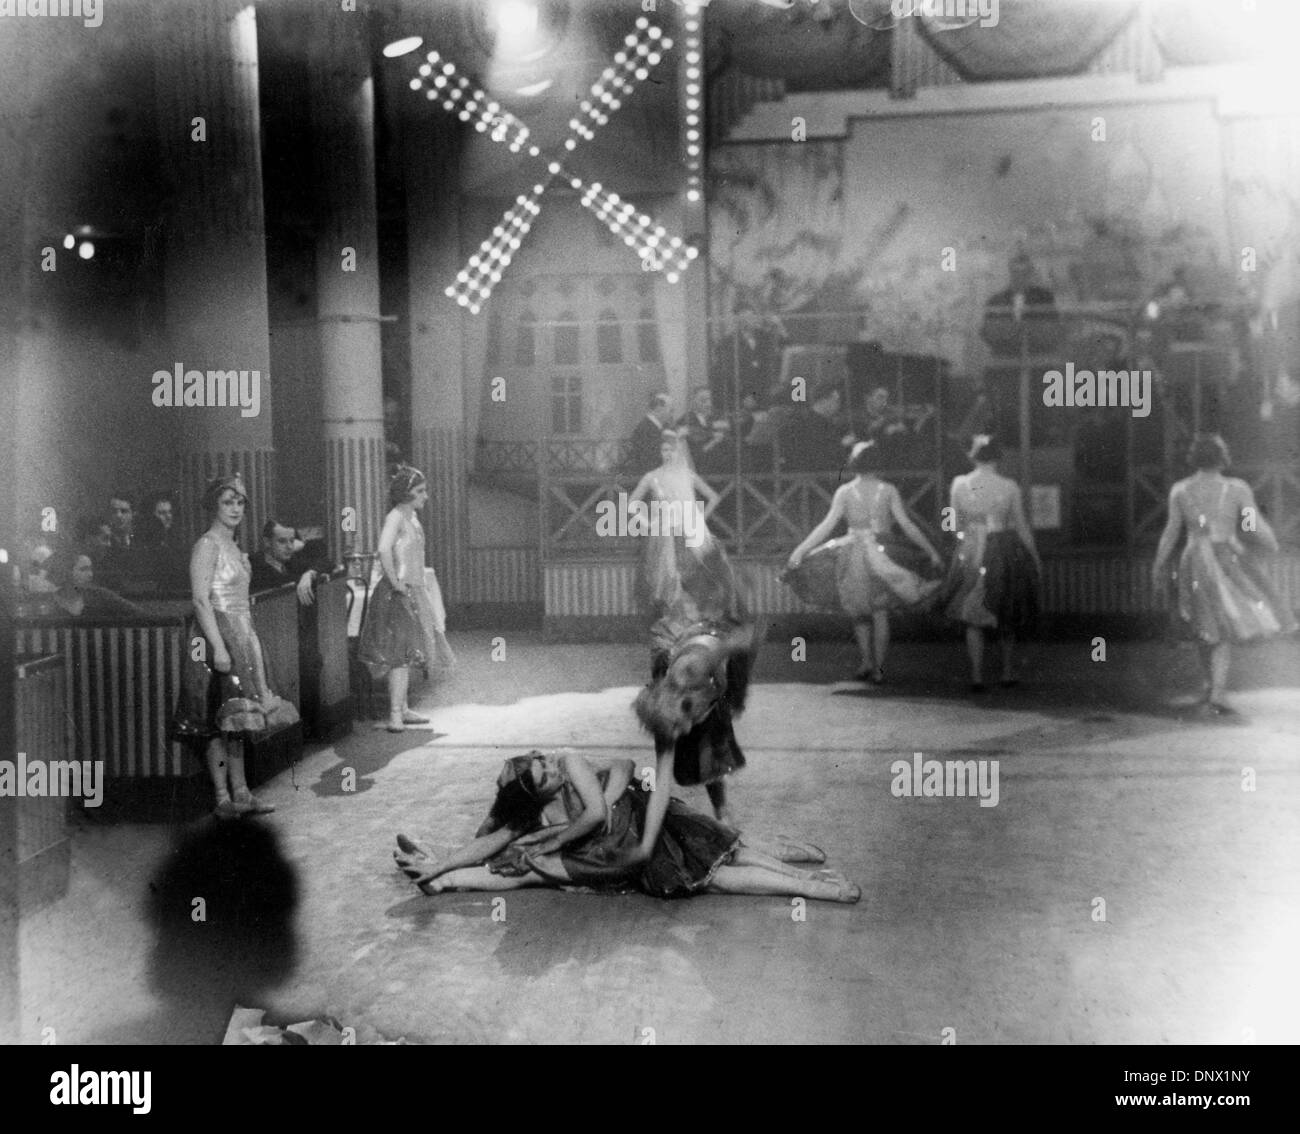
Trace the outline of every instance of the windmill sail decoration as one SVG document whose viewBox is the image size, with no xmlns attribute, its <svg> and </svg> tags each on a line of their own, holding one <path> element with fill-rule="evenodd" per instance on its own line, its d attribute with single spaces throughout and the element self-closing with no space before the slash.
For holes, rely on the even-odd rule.
<svg viewBox="0 0 1300 1134">
<path fill-rule="evenodd" d="M 553 158 L 539 172 L 539 179 L 529 194 L 521 194 L 444 293 L 474 314 L 479 313 L 541 211 L 540 200 L 556 177 L 563 177 L 574 190 L 582 191 L 580 202 L 636 253 L 646 271 L 665 271 L 668 282 L 675 283 L 699 252 L 598 182 L 588 185 Z M 660 28 L 642 16 L 620 50 L 592 87 L 589 96 L 580 103 L 562 146 L 570 154 L 584 141 L 591 141 L 673 45 Z M 462 74 L 436 51 L 430 51 L 409 85 L 460 118 L 494 141 L 539 162 L 547 158 L 531 140 L 528 127 Z"/>
</svg>

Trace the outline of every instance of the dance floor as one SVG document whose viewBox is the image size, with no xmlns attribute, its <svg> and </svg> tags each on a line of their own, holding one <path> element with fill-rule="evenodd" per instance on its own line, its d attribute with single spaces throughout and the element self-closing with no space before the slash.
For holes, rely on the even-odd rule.
<svg viewBox="0 0 1300 1134">
<path fill-rule="evenodd" d="M 492 634 L 451 636 L 463 667 L 427 700 L 437 733 L 360 730 L 334 747 L 315 751 L 260 792 L 280 810 L 215 835 L 213 822 L 81 824 L 74 833 L 72 882 L 67 896 L 23 923 L 23 1040 L 54 1026 L 58 1042 L 219 1042 L 233 1003 L 265 1009 L 276 1024 L 330 1014 L 364 1040 L 656 1043 L 766 1042 L 975 1043 L 1288 1043 L 1300 982 L 1294 962 L 1300 943 L 1300 644 L 1281 642 L 1242 656 L 1234 675 L 1240 719 L 1216 719 L 1166 704 L 1173 684 L 1192 681 L 1192 655 L 1154 644 L 1110 643 L 1108 661 L 1092 663 L 1088 643 L 1030 646 L 1023 687 L 974 699 L 965 693 L 959 642 L 899 644 L 891 661 L 891 685 L 877 690 L 834 680 L 853 666 L 848 642 L 809 643 L 809 660 L 795 663 L 780 642 L 767 644 L 738 734 L 750 762 L 731 787 L 739 826 L 756 834 L 790 833 L 816 843 L 864 892 L 858 906 L 809 902 L 802 914 L 790 898 L 707 896 L 673 902 L 546 891 L 421 896 L 394 869 L 390 854 L 398 830 L 447 849 L 469 838 L 487 808 L 501 759 L 535 746 L 632 755 L 645 762 L 652 753 L 627 706 L 644 677 L 645 651 L 635 645 L 547 646 L 535 638 L 510 637 L 505 661 L 491 661 Z M 264 906 L 242 914 L 241 932 L 221 935 L 214 916 L 185 930 L 158 925 L 148 912 L 151 895 L 205 896 L 216 911 L 233 884 L 208 840 L 247 837 L 254 823 L 296 876 L 296 906 L 276 924 Z M 895 796 L 891 763 L 922 758 L 998 761 L 999 801 Z M 246 856 L 244 876 L 264 882 L 277 865 Z"/>
</svg>

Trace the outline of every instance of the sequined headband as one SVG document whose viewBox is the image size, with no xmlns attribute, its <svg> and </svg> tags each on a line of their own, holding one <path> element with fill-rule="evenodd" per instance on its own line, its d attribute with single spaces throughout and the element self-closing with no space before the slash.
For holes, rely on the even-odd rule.
<svg viewBox="0 0 1300 1134">
<path fill-rule="evenodd" d="M 404 495 L 409 493 L 415 485 L 425 481 L 427 477 L 419 470 L 411 466 L 399 465 L 390 479 L 390 493 L 395 494 L 400 493 Z"/>
<path fill-rule="evenodd" d="M 209 482 L 205 495 L 208 499 L 215 500 L 227 489 L 232 489 L 247 500 L 248 494 L 247 489 L 240 473 L 236 472 L 222 477 L 215 478 Z"/>
<path fill-rule="evenodd" d="M 533 760 L 541 757 L 542 753 L 534 751 L 527 755 L 506 759 L 497 781 L 498 789 L 504 788 L 509 782 L 517 780 L 524 791 L 531 796 L 537 797 L 537 790 L 532 775 L 532 764 Z"/>
</svg>

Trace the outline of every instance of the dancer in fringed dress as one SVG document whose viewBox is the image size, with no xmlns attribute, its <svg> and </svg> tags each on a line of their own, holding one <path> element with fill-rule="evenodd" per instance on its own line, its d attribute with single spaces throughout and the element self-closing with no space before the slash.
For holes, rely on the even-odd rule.
<svg viewBox="0 0 1300 1134">
<path fill-rule="evenodd" d="M 388 731 L 403 732 L 408 725 L 427 724 L 429 719 L 410 710 L 408 698 L 410 668 L 419 667 L 427 674 L 442 673 L 454 667 L 455 659 L 445 635 L 445 614 L 435 575 L 425 565 L 425 533 L 416 514 L 428 500 L 428 484 L 422 472 L 408 466 L 398 466 L 390 480 L 388 495 L 389 508 L 377 548 L 383 574 L 370 601 L 358 649 L 358 656 L 375 679 L 387 676 L 390 706 Z"/>
<path fill-rule="evenodd" d="M 1176 617 L 1184 633 L 1198 644 L 1206 680 L 1205 699 L 1212 711 L 1233 712 L 1226 696 L 1232 645 L 1258 642 L 1296 630 L 1296 618 L 1272 589 L 1260 566 L 1259 551 L 1277 552 L 1277 540 L 1268 522 L 1260 515 L 1251 488 L 1245 481 L 1222 475 L 1231 460 L 1226 446 L 1218 435 L 1196 437 L 1189 452 L 1189 461 L 1198 471 L 1171 486 L 1167 520 L 1152 567 L 1152 578 L 1157 591 L 1165 589 L 1167 563 L 1184 528 L 1187 538 L 1175 573 L 1173 598 Z"/>
<path fill-rule="evenodd" d="M 257 738 L 269 729 L 294 723 L 300 718 L 295 707 L 271 691 L 265 654 L 253 625 L 249 592 L 251 572 L 248 556 L 235 544 L 234 535 L 244 515 L 248 490 L 238 473 L 211 481 L 202 500 L 210 526 L 194 545 L 189 567 L 195 621 L 205 640 L 201 658 L 188 651 L 171 732 L 176 739 L 202 746 L 216 797 L 215 816 L 227 820 L 276 810 L 253 795 L 246 784 L 243 740 Z"/>
<path fill-rule="evenodd" d="M 849 614 L 862 660 L 855 679 L 882 684 L 890 637 L 890 611 L 923 608 L 939 591 L 942 581 L 934 575 L 943 564 L 940 556 L 908 514 L 897 488 L 874 475 L 880 449 L 874 442 L 860 442 L 852 449 L 848 465 L 855 478 L 835 491 L 828 514 L 793 551 L 782 579 L 801 599 L 813 605 Z M 848 522 L 848 534 L 825 543 L 841 519 Z M 892 530 L 895 522 L 911 543 L 898 538 Z"/>
<path fill-rule="evenodd" d="M 1024 508 L 1019 484 L 997 472 L 996 463 L 1002 454 L 999 443 L 984 434 L 976 437 L 969 455 L 976 468 L 970 473 L 953 479 L 949 500 L 956 519 L 958 546 L 949 570 L 947 617 L 965 624 L 973 693 L 985 691 L 983 664 L 986 632 L 995 632 L 1000 642 L 1003 687 L 1018 684 L 1014 668 L 1015 639 L 1029 632 L 1037 619 L 1041 564 Z"/>
</svg>

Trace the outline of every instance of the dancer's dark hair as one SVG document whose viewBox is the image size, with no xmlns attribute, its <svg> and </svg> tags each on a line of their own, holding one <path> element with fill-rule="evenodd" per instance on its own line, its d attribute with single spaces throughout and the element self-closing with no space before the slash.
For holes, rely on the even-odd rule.
<svg viewBox="0 0 1300 1134">
<path fill-rule="evenodd" d="M 389 510 L 410 500 L 414 492 L 427 482 L 425 475 L 419 470 L 407 465 L 397 465 L 390 477 L 387 496 Z"/>
<path fill-rule="evenodd" d="M 1194 437 L 1187 454 L 1188 463 L 1199 470 L 1222 469 L 1230 465 L 1231 461 L 1230 453 L 1226 444 L 1218 434 L 1199 434 Z"/>
<path fill-rule="evenodd" d="M 517 833 L 526 833 L 536 828 L 545 802 L 540 796 L 532 771 L 532 762 L 539 754 L 531 754 L 507 760 L 498 782 L 498 791 L 487 819 L 479 831 L 479 835 L 506 828 Z"/>
<path fill-rule="evenodd" d="M 972 461 L 976 463 L 992 462 L 1002 458 L 1002 447 L 996 438 L 987 436 L 976 436 L 973 440 L 969 456 Z"/>
</svg>

